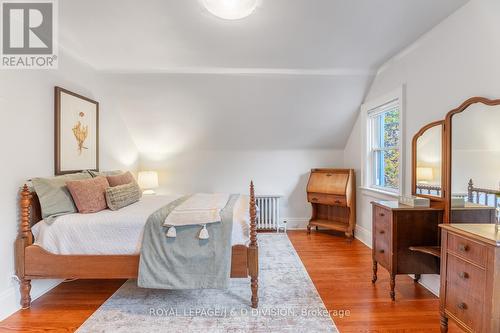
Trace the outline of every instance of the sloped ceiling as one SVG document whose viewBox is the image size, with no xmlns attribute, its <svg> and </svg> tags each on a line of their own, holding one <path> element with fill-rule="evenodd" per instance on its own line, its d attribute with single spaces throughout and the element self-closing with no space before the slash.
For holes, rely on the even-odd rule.
<svg viewBox="0 0 500 333">
<path fill-rule="evenodd" d="M 466 2 L 462 0 L 263 0 L 254 14 L 240 21 L 224 21 L 209 14 L 197 0 L 79 0 L 75 1 L 60 1 L 60 38 L 62 47 L 103 73 L 107 91 L 121 112 L 140 151 L 145 152 L 164 152 L 188 149 L 278 149 L 343 148 L 365 93 L 378 67 Z"/>
</svg>

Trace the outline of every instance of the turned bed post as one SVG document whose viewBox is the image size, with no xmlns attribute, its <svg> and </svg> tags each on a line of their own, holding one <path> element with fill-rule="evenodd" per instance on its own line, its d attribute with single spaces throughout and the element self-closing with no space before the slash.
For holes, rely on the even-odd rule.
<svg viewBox="0 0 500 333">
<path fill-rule="evenodd" d="M 258 271 L 259 273 L 258 264 L 258 252 L 257 233 L 256 212 L 256 208 L 254 186 L 253 181 L 251 181 L 250 186 L 250 242 L 248 248 L 248 266 L 249 274 L 251 278 L 251 286 L 252 296 L 251 298 L 252 308 L 258 308 Z"/>
<path fill-rule="evenodd" d="M 31 207 L 31 203 L 32 195 L 27 185 L 25 184 L 22 189 L 20 195 L 20 230 L 18 239 L 16 241 L 16 266 L 17 274 L 20 283 L 21 305 L 23 309 L 29 308 L 31 304 L 30 289 L 31 291 L 31 280 L 26 278 L 25 277 L 25 248 L 32 244 L 33 240 L 30 223 Z"/>
</svg>

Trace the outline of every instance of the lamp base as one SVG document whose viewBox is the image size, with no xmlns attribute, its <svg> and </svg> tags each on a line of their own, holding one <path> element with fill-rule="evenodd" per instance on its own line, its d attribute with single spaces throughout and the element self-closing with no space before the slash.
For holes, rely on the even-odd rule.
<svg viewBox="0 0 500 333">
<path fill-rule="evenodd" d="M 155 191 L 150 189 L 151 190 L 145 190 L 143 191 L 143 195 L 154 195 L 156 194 Z"/>
</svg>

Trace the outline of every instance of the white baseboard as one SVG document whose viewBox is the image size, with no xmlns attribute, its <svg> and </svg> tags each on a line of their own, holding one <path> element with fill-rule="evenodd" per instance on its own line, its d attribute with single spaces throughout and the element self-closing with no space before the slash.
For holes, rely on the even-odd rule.
<svg viewBox="0 0 500 333">
<path fill-rule="evenodd" d="M 428 290 L 436 296 L 439 297 L 440 283 L 440 275 L 434 274 L 426 274 L 421 276 L 421 278 L 419 282 L 422 286 Z M 409 275 L 413 277 L 415 276 L 411 275 Z"/>
<path fill-rule="evenodd" d="M 0 294 L 0 304 L 2 305 L 0 308 L 0 321 L 4 319 L 21 309 L 20 302 L 19 286 L 15 283 Z M 36 299 L 52 289 L 56 286 L 61 283 L 62 280 L 37 280 L 32 282 L 31 296 L 32 301 Z"/>
<path fill-rule="evenodd" d="M 360 240 L 363 243 L 370 248 L 372 248 L 372 232 L 369 230 L 359 225 L 356 225 L 354 234 L 356 239 Z"/>
<path fill-rule="evenodd" d="M 286 221 L 287 229 L 288 230 L 302 230 L 306 229 L 309 222 L 309 218 L 303 217 L 305 218 L 298 218 L 286 217 L 281 219 L 283 220 L 281 221 Z"/>
</svg>

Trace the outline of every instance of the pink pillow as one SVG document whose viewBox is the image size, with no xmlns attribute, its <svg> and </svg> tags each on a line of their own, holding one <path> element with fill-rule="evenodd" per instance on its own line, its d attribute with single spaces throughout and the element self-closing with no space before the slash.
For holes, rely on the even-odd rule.
<svg viewBox="0 0 500 333">
<path fill-rule="evenodd" d="M 107 180 L 109 184 L 110 187 L 114 187 L 116 186 L 128 184 L 135 181 L 135 179 L 133 175 L 128 171 L 124 173 L 119 175 L 111 175 L 107 176 Z"/>
<path fill-rule="evenodd" d="M 107 205 L 105 196 L 105 192 L 109 185 L 106 177 L 99 176 L 99 177 L 81 180 L 67 181 L 66 184 L 72 196 L 79 213 L 94 213 L 106 209 Z"/>
</svg>

